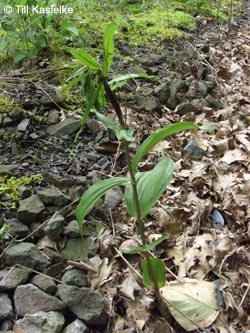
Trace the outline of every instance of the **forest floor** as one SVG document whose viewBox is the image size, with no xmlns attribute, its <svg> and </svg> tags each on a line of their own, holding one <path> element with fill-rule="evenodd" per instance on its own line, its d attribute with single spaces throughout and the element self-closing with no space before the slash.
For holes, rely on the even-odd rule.
<svg viewBox="0 0 250 333">
<path fill-rule="evenodd" d="M 203 17 L 197 17 L 198 29 L 194 32 L 186 32 L 187 38 L 177 42 L 161 41 L 159 46 L 132 49 L 125 45 L 118 45 L 119 55 L 114 58 L 113 73 L 145 72 L 159 77 L 158 81 L 132 80 L 120 91 L 119 98 L 129 124 L 136 125 L 136 137 L 140 143 L 155 129 L 179 121 L 187 120 L 199 125 L 212 125 L 213 131 L 187 131 L 171 137 L 156 146 L 139 166 L 140 171 L 150 170 L 167 152 L 176 164 L 174 175 L 166 191 L 147 217 L 145 224 L 147 241 L 151 241 L 168 232 L 172 236 L 162 243 L 153 251 L 153 255 L 165 260 L 167 281 L 182 281 L 186 278 L 216 282 L 218 305 L 221 312 L 208 328 L 197 327 L 193 332 L 250 332 L 249 294 L 250 284 L 250 258 L 249 254 L 250 220 L 249 194 L 250 190 L 250 66 L 250 21 L 247 15 L 234 20 L 229 34 L 225 25 Z M 52 271 L 40 269 L 30 266 L 33 275 L 41 273 L 55 278 L 56 284 L 63 282 L 62 277 L 69 268 L 82 269 L 87 280 L 87 287 L 104 295 L 109 304 L 109 320 L 95 323 L 71 309 L 63 312 L 67 325 L 77 317 L 87 324 L 86 332 L 146 332 L 151 333 L 186 332 L 173 317 L 166 319 L 156 305 L 153 293 L 145 288 L 141 282 L 140 255 L 122 255 L 123 248 L 140 246 L 134 222 L 127 214 L 121 189 L 109 192 L 88 217 L 85 223 L 92 230 L 85 234 L 85 244 L 80 246 L 74 213 L 75 207 L 83 190 L 93 183 L 108 176 L 127 174 L 122 147 L 110 133 L 92 116 L 76 144 L 74 139 L 82 112 L 72 111 L 64 95 L 57 91 L 58 81 L 57 70 L 49 66 L 37 70 L 1 69 L 1 94 L 14 100 L 18 106 L 7 112 L 0 106 L 0 184 L 1 207 L 0 226 L 9 225 L 1 241 L 1 269 L 20 264 L 25 266 L 25 261 L 10 263 L 8 250 L 17 244 L 34 243 L 51 264 L 47 249 L 52 250 L 63 258 L 63 264 Z M 15 321 L 19 318 L 17 297 L 8 291 L 8 296 L 15 306 L 8 316 L 0 316 L 1 331 L 23 332 Z M 45 206 L 32 220 L 32 206 L 22 210 L 22 202 L 38 194 Z M 67 198 L 66 202 L 60 203 L 42 199 L 41 191 L 57 187 Z M 63 215 L 64 225 L 55 235 L 46 227 L 56 211 Z M 29 184 L 20 182 L 16 186 L 14 178 L 8 182 L 11 176 L 29 176 L 41 173 L 44 181 Z M 112 107 L 108 105 L 108 115 L 113 119 Z M 19 232 L 22 225 L 28 227 L 26 231 Z M 77 245 L 72 245 L 72 238 Z"/>
</svg>

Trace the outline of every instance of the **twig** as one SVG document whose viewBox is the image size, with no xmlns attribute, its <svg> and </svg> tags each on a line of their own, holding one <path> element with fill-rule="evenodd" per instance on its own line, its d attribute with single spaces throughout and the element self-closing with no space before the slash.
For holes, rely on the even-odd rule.
<svg viewBox="0 0 250 333">
<path fill-rule="evenodd" d="M 109 209 L 109 213 L 112 227 L 113 234 L 115 237 L 116 232 L 115 231 L 114 223 L 112 215 L 112 213 L 111 209 Z"/>
<path fill-rule="evenodd" d="M 50 95 L 49 93 L 37 83 L 29 79 L 22 78 L 16 77 L 6 77 L 5 81 L 21 81 L 28 82 L 32 84 L 37 88 L 41 90 L 61 111 L 67 111 L 59 105 L 58 104 Z M 4 77 L 0 77 L 0 80 L 4 80 Z"/>
<path fill-rule="evenodd" d="M 72 260 L 68 260 L 67 262 L 67 266 L 68 265 L 79 268 L 80 269 L 90 271 L 96 273 L 98 272 L 97 269 L 96 269 L 92 266 L 83 262 L 82 261 L 78 262 Z"/>
<path fill-rule="evenodd" d="M 31 75 L 35 75 L 39 73 L 47 73 L 56 71 L 69 69 L 71 67 L 63 67 L 59 68 L 53 68 L 41 69 L 37 69 L 39 70 L 24 73 L 20 72 L 15 74 L 16 73 L 9 75 L 11 76 L 5 76 L 7 75 L 0 76 L 0 78 L 1 80 L 7 78 L 12 77 L 27 76 Z"/>
<path fill-rule="evenodd" d="M 42 273 L 38 271 L 28 267 L 18 264 L 14 265 L 16 266 L 13 266 L 11 270 L 15 268 L 16 267 L 21 267 L 35 273 L 40 275 L 51 279 L 58 283 L 63 284 L 64 284 L 66 283 L 58 279 L 52 277 L 44 273 Z M 6 273 L 8 274 L 11 272 Z"/>
<path fill-rule="evenodd" d="M 115 250 L 123 260 L 136 275 L 141 279 L 142 279 L 142 278 L 141 274 L 137 272 L 134 268 L 125 258 L 119 250 L 115 247 L 114 248 Z"/>
</svg>

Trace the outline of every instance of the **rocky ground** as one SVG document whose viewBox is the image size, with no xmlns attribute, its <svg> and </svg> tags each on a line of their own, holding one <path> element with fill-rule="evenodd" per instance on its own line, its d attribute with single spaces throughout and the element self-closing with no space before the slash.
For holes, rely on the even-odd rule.
<svg viewBox="0 0 250 333">
<path fill-rule="evenodd" d="M 120 251 L 130 243 L 136 244 L 135 227 L 124 208 L 122 189 L 111 190 L 88 217 L 84 227 L 84 239 L 80 238 L 74 210 L 80 196 L 89 185 L 107 176 L 126 173 L 124 154 L 113 134 L 108 131 L 93 117 L 88 120 L 86 128 L 75 144 L 74 137 L 80 126 L 81 111 L 69 111 L 65 96 L 58 90 L 57 71 L 49 67 L 35 72 L 16 70 L 7 72 L 2 68 L 0 92 L 18 102 L 8 113 L 0 108 L 0 174 L 6 183 L 1 185 L 1 226 L 8 225 L 1 236 L 0 304 L 0 332 L 50 333 L 107 332 L 187 332 L 174 321 L 166 321 L 155 306 L 152 294 L 142 287 L 137 255 L 124 257 Z M 119 46 L 120 56 L 115 60 L 114 73 L 144 72 L 161 77 L 158 81 L 139 80 L 130 82 L 121 90 L 119 97 L 130 124 L 137 126 L 136 135 L 140 143 L 155 129 L 176 121 L 188 120 L 200 125 L 213 125 L 214 131 L 184 132 L 164 141 L 154 149 L 140 166 L 140 170 L 148 170 L 167 151 L 176 163 L 175 175 L 166 193 L 147 218 L 146 223 L 149 241 L 166 231 L 173 236 L 157 248 L 154 254 L 166 261 L 168 280 L 186 277 L 217 282 L 221 314 L 209 330 L 216 332 L 249 332 L 249 246 L 250 214 L 249 203 L 250 169 L 249 161 L 250 145 L 249 128 L 250 120 L 249 67 L 250 41 L 248 16 L 234 20 L 231 33 L 227 34 L 226 26 L 197 17 L 198 31 L 186 35 L 188 39 L 177 42 L 160 41 L 159 48 L 133 50 L 124 45 Z M 41 174 L 28 184 L 12 185 L 19 200 L 13 205 L 13 192 L 6 190 L 9 177 L 27 176 Z M 114 117 L 110 107 L 109 116 Z"/>
</svg>

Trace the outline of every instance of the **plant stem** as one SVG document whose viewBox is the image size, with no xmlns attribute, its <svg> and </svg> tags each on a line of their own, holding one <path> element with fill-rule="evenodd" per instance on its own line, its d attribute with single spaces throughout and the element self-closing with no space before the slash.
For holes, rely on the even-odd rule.
<svg viewBox="0 0 250 333">
<path fill-rule="evenodd" d="M 141 216 L 141 212 L 137 187 L 136 179 L 135 174 L 133 170 L 131 161 L 130 156 L 129 145 L 128 141 L 124 139 L 123 141 L 124 143 L 125 152 L 128 169 L 130 175 L 133 194 L 136 210 L 136 220 L 139 234 L 141 238 L 142 244 L 144 246 L 146 245 L 145 230 L 144 224 L 143 220 Z M 111 90 L 106 78 L 103 78 L 103 82 L 106 93 L 110 101 L 113 106 L 117 116 L 120 124 L 123 129 L 126 130 L 126 126 L 120 106 L 113 91 Z M 153 267 L 151 262 L 149 253 L 146 251 L 145 256 L 148 265 L 149 271 L 153 281 L 155 293 L 158 300 L 160 299 L 159 285 L 158 284 L 156 273 Z"/>
</svg>

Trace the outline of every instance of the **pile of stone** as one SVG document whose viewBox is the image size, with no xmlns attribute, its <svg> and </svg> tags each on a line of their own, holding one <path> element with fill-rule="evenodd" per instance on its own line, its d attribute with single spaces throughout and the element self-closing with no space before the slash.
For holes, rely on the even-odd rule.
<svg viewBox="0 0 250 333">
<path fill-rule="evenodd" d="M 22 192 L 27 194 L 20 202 L 15 217 L 6 218 L 5 223 L 9 226 L 8 232 L 13 239 L 8 246 L 3 248 L 1 256 L 0 285 L 0 332 L 47 333 L 72 333 L 89 332 L 90 328 L 94 333 L 106 327 L 110 317 L 110 305 L 108 299 L 99 293 L 90 289 L 88 282 L 88 276 L 90 272 L 68 265 L 68 259 L 87 261 L 96 256 L 99 246 L 96 237 L 100 222 L 96 221 L 90 222 L 86 228 L 84 237 L 80 238 L 78 226 L 73 213 L 73 208 L 67 210 L 65 207 L 70 206 L 70 200 L 67 194 L 54 185 L 48 185 L 48 187 L 39 189 L 35 193 L 31 189 Z M 13 165 L 1 165 L 1 174 L 19 174 L 18 166 Z M 65 245 L 61 247 L 57 244 L 63 238 Z"/>
</svg>

